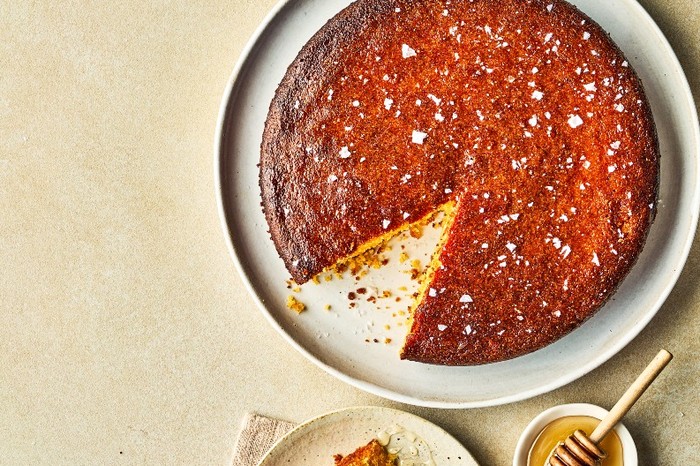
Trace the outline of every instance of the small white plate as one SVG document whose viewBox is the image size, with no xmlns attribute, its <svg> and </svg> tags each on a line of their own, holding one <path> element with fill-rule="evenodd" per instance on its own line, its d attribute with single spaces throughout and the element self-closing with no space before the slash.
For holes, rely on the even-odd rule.
<svg viewBox="0 0 700 466">
<path fill-rule="evenodd" d="M 476 462 L 467 450 L 456 440 L 441 428 L 419 417 L 402 411 L 379 407 L 355 407 L 341 410 L 325 414 L 304 423 L 290 432 L 276 443 L 260 462 L 259 466 L 310 466 L 333 465 L 334 455 L 339 454 L 345 456 L 374 439 L 400 427 L 405 433 L 404 437 L 414 434 L 417 439 L 411 443 L 417 445 L 423 460 L 428 453 L 436 466 L 477 466 Z"/>
<path fill-rule="evenodd" d="M 529 452 L 533 444 L 542 430 L 554 420 L 569 416 L 589 416 L 602 420 L 609 412 L 603 408 L 595 405 L 582 403 L 554 406 L 540 414 L 531 421 L 521 435 L 517 444 L 513 460 L 513 466 L 527 466 L 527 461 Z M 614 430 L 622 442 L 623 450 L 623 464 L 626 466 L 637 466 L 638 462 L 638 457 L 635 443 L 631 435 L 627 429 L 621 422 L 615 426 Z"/>
<path fill-rule="evenodd" d="M 573 2 L 610 32 L 642 79 L 655 116 L 662 152 L 660 202 L 657 216 L 641 258 L 610 302 L 576 331 L 542 350 L 508 361 L 476 367 L 444 367 L 401 361 L 398 354 L 406 332 L 397 313 L 406 309 L 413 284 L 402 271 L 411 268 L 397 260 L 398 247 L 391 263 L 355 284 L 352 279 L 305 286 L 298 298 L 310 308 L 300 316 L 288 310 L 284 302 L 290 293 L 285 284 L 289 276 L 272 243 L 261 207 L 257 168 L 262 131 L 272 97 L 287 68 L 301 48 L 328 19 L 349 4 L 350 0 L 289 0 L 277 5 L 250 41 L 232 75 L 223 98 L 215 147 L 215 175 L 220 214 L 230 252 L 249 290 L 267 319 L 297 350 L 326 371 L 359 388 L 396 401 L 423 406 L 459 408 L 481 407 L 517 401 L 553 390 L 584 375 L 616 354 L 648 324 L 673 288 L 685 262 L 695 233 L 698 215 L 700 134 L 695 106 L 685 76 L 668 42 L 641 6 L 633 0 L 578 0 Z M 375 307 L 363 299 L 361 305 L 351 309 L 347 294 L 359 287 L 396 290 L 404 284 L 409 289 L 400 303 L 384 298 Z M 412 256 L 428 257 L 434 245 L 429 236 L 408 246 Z M 330 313 L 323 310 L 326 303 L 332 306 Z"/>
</svg>

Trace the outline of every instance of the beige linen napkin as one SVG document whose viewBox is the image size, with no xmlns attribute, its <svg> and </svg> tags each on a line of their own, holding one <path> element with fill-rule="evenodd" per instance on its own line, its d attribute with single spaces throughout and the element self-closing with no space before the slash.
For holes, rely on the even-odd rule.
<svg viewBox="0 0 700 466">
<path fill-rule="evenodd" d="M 244 418 L 236 446 L 235 444 L 232 466 L 256 466 L 263 456 L 275 442 L 294 427 L 293 423 L 252 413 L 248 413 Z"/>
</svg>

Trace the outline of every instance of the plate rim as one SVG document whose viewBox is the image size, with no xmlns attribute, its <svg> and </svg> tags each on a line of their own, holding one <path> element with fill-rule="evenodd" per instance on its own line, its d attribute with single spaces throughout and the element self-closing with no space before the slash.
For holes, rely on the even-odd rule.
<svg viewBox="0 0 700 466">
<path fill-rule="evenodd" d="M 462 447 L 476 466 L 480 465 L 464 445 L 445 429 L 438 425 L 418 415 L 402 410 L 395 408 L 381 406 L 365 405 L 359 405 L 341 408 L 323 413 L 308 419 L 293 428 L 281 437 L 272 445 L 258 462 L 255 466 L 262 466 L 272 452 L 286 441 L 293 435 L 297 435 L 302 431 L 308 429 L 308 427 L 326 418 L 333 416 L 340 416 L 346 413 L 352 412 L 369 411 L 384 411 L 389 413 L 395 417 L 399 415 L 404 416 L 408 416 L 429 425 L 449 438 Z"/>
<path fill-rule="evenodd" d="M 681 98 L 688 103 L 695 149 L 694 157 L 698 162 L 695 167 L 695 183 L 689 203 L 691 208 L 688 234 L 678 256 L 678 266 L 669 277 L 666 287 L 660 291 L 650 312 L 632 326 L 625 336 L 574 370 L 539 386 L 512 394 L 485 399 L 466 401 L 453 401 L 419 397 L 397 392 L 370 382 L 353 377 L 319 359 L 288 334 L 268 309 L 245 271 L 231 233 L 225 208 L 222 174 L 223 140 L 228 115 L 236 85 L 262 36 L 281 12 L 298 0 L 279 0 L 270 10 L 255 30 L 242 50 L 224 89 L 218 112 L 214 142 L 214 186 L 220 223 L 231 259 L 247 291 L 272 327 L 294 348 L 306 358 L 329 374 L 354 387 L 389 400 L 427 408 L 460 409 L 481 408 L 508 404 L 532 398 L 562 387 L 582 377 L 602 365 L 631 343 L 656 315 L 676 285 L 679 277 L 685 267 L 696 235 L 700 210 L 700 125 L 694 98 L 685 72 L 668 40 L 650 14 L 635 0 L 621 0 L 630 8 L 635 9 L 648 23 L 654 36 L 682 78 L 682 85 L 677 90 Z"/>
</svg>

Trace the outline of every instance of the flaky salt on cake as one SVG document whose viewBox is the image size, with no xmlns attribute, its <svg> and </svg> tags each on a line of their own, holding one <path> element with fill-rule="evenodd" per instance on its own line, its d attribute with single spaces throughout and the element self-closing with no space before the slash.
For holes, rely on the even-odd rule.
<svg viewBox="0 0 700 466">
<path fill-rule="evenodd" d="M 534 0 L 414 1 L 358 0 L 329 21 L 305 46 L 289 68 L 272 101 L 263 137 L 260 176 L 263 205 L 274 244 L 295 282 L 300 283 L 444 209 L 449 221 L 432 265 L 425 274 L 401 358 L 437 364 L 464 365 L 500 361 L 536 350 L 562 337 L 587 319 L 610 297 L 638 257 L 652 221 L 658 186 L 659 152 L 651 111 L 639 80 L 615 44 L 599 26 L 567 2 Z"/>
</svg>

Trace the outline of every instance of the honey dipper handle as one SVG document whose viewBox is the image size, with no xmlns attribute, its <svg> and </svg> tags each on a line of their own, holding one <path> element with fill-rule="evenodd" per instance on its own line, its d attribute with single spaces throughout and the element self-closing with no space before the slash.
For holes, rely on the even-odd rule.
<svg viewBox="0 0 700 466">
<path fill-rule="evenodd" d="M 594 443 L 598 444 L 629 410 L 671 360 L 673 358 L 672 354 L 667 351 L 662 349 L 640 375 L 627 390 L 596 428 L 591 435 L 590 438 Z"/>
</svg>

